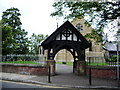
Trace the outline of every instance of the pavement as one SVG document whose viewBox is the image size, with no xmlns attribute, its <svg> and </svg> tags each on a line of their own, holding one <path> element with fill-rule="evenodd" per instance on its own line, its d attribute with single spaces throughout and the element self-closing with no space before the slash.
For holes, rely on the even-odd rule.
<svg viewBox="0 0 120 90">
<path fill-rule="evenodd" d="M 94 78 L 92 78 L 92 85 L 89 85 L 89 80 L 88 76 L 79 76 L 73 73 L 72 72 L 72 66 L 64 65 L 56 65 L 56 74 L 55 76 L 51 76 L 51 83 L 48 83 L 48 76 L 42 76 L 28 75 L 20 74 L 10 73 L 0 72 L 0 79 L 5 80 L 13 81 L 17 82 L 21 82 L 32 83 L 44 85 L 57 86 L 61 87 L 76 88 L 108 88 L 106 89 L 110 88 L 109 89 L 115 88 L 113 89 L 118 89 L 116 80 L 109 80 Z"/>
</svg>

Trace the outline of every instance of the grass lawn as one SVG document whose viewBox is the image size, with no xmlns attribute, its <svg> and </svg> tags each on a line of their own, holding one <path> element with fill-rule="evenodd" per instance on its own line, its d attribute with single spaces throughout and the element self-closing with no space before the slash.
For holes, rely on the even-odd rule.
<svg viewBox="0 0 120 90">
<path fill-rule="evenodd" d="M 5 62 L 0 62 L 1 63 L 8 63 L 21 64 L 38 64 L 38 63 L 31 61 L 3 61 Z M 39 62 L 39 64 L 40 64 L 40 63 Z"/>
<path fill-rule="evenodd" d="M 107 63 L 101 63 L 93 62 L 87 65 L 94 66 L 101 66 L 110 65 Z"/>
<path fill-rule="evenodd" d="M 73 62 L 66 62 L 65 66 L 66 65 L 73 65 Z M 61 62 L 56 62 L 56 64 L 64 64 Z"/>
<path fill-rule="evenodd" d="M 3 61 L 5 62 L 0 62 L 1 63 L 8 63 L 21 64 L 39 64 L 41 63 L 37 63 L 33 61 Z M 98 63 L 94 62 L 96 63 L 89 63 L 91 64 L 87 63 L 87 65 L 94 66 L 101 66 L 110 65 L 107 63 Z M 66 62 L 65 66 L 66 65 L 73 65 L 73 62 Z M 63 62 L 56 62 L 56 64 L 63 64 Z"/>
<path fill-rule="evenodd" d="M 101 66 L 110 65 L 107 63 L 100 63 L 94 62 L 89 64 L 88 62 L 87 65 L 94 66 Z M 73 62 L 66 62 L 65 66 L 66 65 L 73 65 Z M 56 64 L 64 64 L 61 62 L 56 62 Z"/>
</svg>

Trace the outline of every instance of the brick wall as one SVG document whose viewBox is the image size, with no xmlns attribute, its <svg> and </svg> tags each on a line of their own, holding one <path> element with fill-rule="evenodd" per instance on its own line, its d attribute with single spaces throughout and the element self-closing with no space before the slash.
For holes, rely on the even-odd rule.
<svg viewBox="0 0 120 90">
<path fill-rule="evenodd" d="M 2 67 L 1 71 L 3 72 L 14 73 L 22 74 L 35 75 L 47 75 L 48 74 L 48 70 L 47 67 L 39 66 L 35 65 L 37 66 L 24 65 L 12 64 L 0 64 Z"/>
<path fill-rule="evenodd" d="M 96 66 L 98 67 L 91 67 L 91 75 L 93 77 L 101 78 L 112 79 L 116 79 L 116 75 L 117 71 L 116 73 L 116 67 L 100 66 Z M 87 75 L 89 75 L 89 69 L 90 67 L 87 67 L 86 72 Z"/>
<path fill-rule="evenodd" d="M 13 64 L 15 65 L 11 64 L 0 64 L 0 68 L 2 65 L 2 69 L 0 69 L 1 72 L 5 72 L 14 73 L 23 74 L 36 75 L 40 75 L 38 76 L 43 75 L 47 75 L 48 73 L 48 68 L 47 67 L 39 66 L 31 66 L 21 65 L 17 65 Z M 91 68 L 91 73 L 92 77 L 102 78 L 111 79 L 116 79 L 116 67 L 101 66 L 95 66 L 97 67 L 93 66 L 91 67 L 87 66 L 86 69 L 86 75 L 89 75 L 89 68 Z"/>
</svg>

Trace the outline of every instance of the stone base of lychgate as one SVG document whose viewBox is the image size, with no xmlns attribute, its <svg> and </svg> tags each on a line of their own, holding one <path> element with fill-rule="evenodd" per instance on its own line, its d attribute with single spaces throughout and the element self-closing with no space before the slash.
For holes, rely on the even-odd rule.
<svg viewBox="0 0 120 90">
<path fill-rule="evenodd" d="M 56 64 L 55 60 L 48 60 L 47 63 L 47 67 L 49 68 L 50 66 L 50 72 L 52 76 L 55 75 L 55 68 L 56 70 L 55 64 Z M 48 68 L 48 73 L 49 73 L 49 69 Z"/>
<path fill-rule="evenodd" d="M 77 61 L 77 64 L 75 72 L 77 75 L 86 75 L 86 62 L 84 61 Z"/>
</svg>

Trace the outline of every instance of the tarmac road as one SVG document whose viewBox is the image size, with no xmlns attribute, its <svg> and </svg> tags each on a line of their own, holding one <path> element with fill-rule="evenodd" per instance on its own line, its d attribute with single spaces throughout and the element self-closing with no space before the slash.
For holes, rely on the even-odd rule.
<svg viewBox="0 0 120 90">
<path fill-rule="evenodd" d="M 15 89 L 14 90 L 18 89 L 19 90 L 21 88 L 23 90 L 23 89 L 36 90 L 49 90 L 47 89 L 53 90 L 57 90 L 55 89 L 60 90 L 66 90 L 66 89 L 62 87 L 58 87 L 45 85 L 33 84 L 27 83 L 17 82 L 9 81 L 1 80 L 0 83 L 2 82 L 2 90 L 6 90 L 11 89 L 9 90 L 13 89 L 11 90 Z"/>
<path fill-rule="evenodd" d="M 33 84 L 27 83 L 16 82 L 10 81 L 0 80 L 0 83 L 2 83 L 2 90 L 107 90 L 105 89 L 81 89 L 71 88 L 59 87 L 44 85 Z M 109 88 L 109 90 L 110 90 L 110 89 Z M 112 90 L 113 90 L 113 89 L 112 88 Z"/>
</svg>

